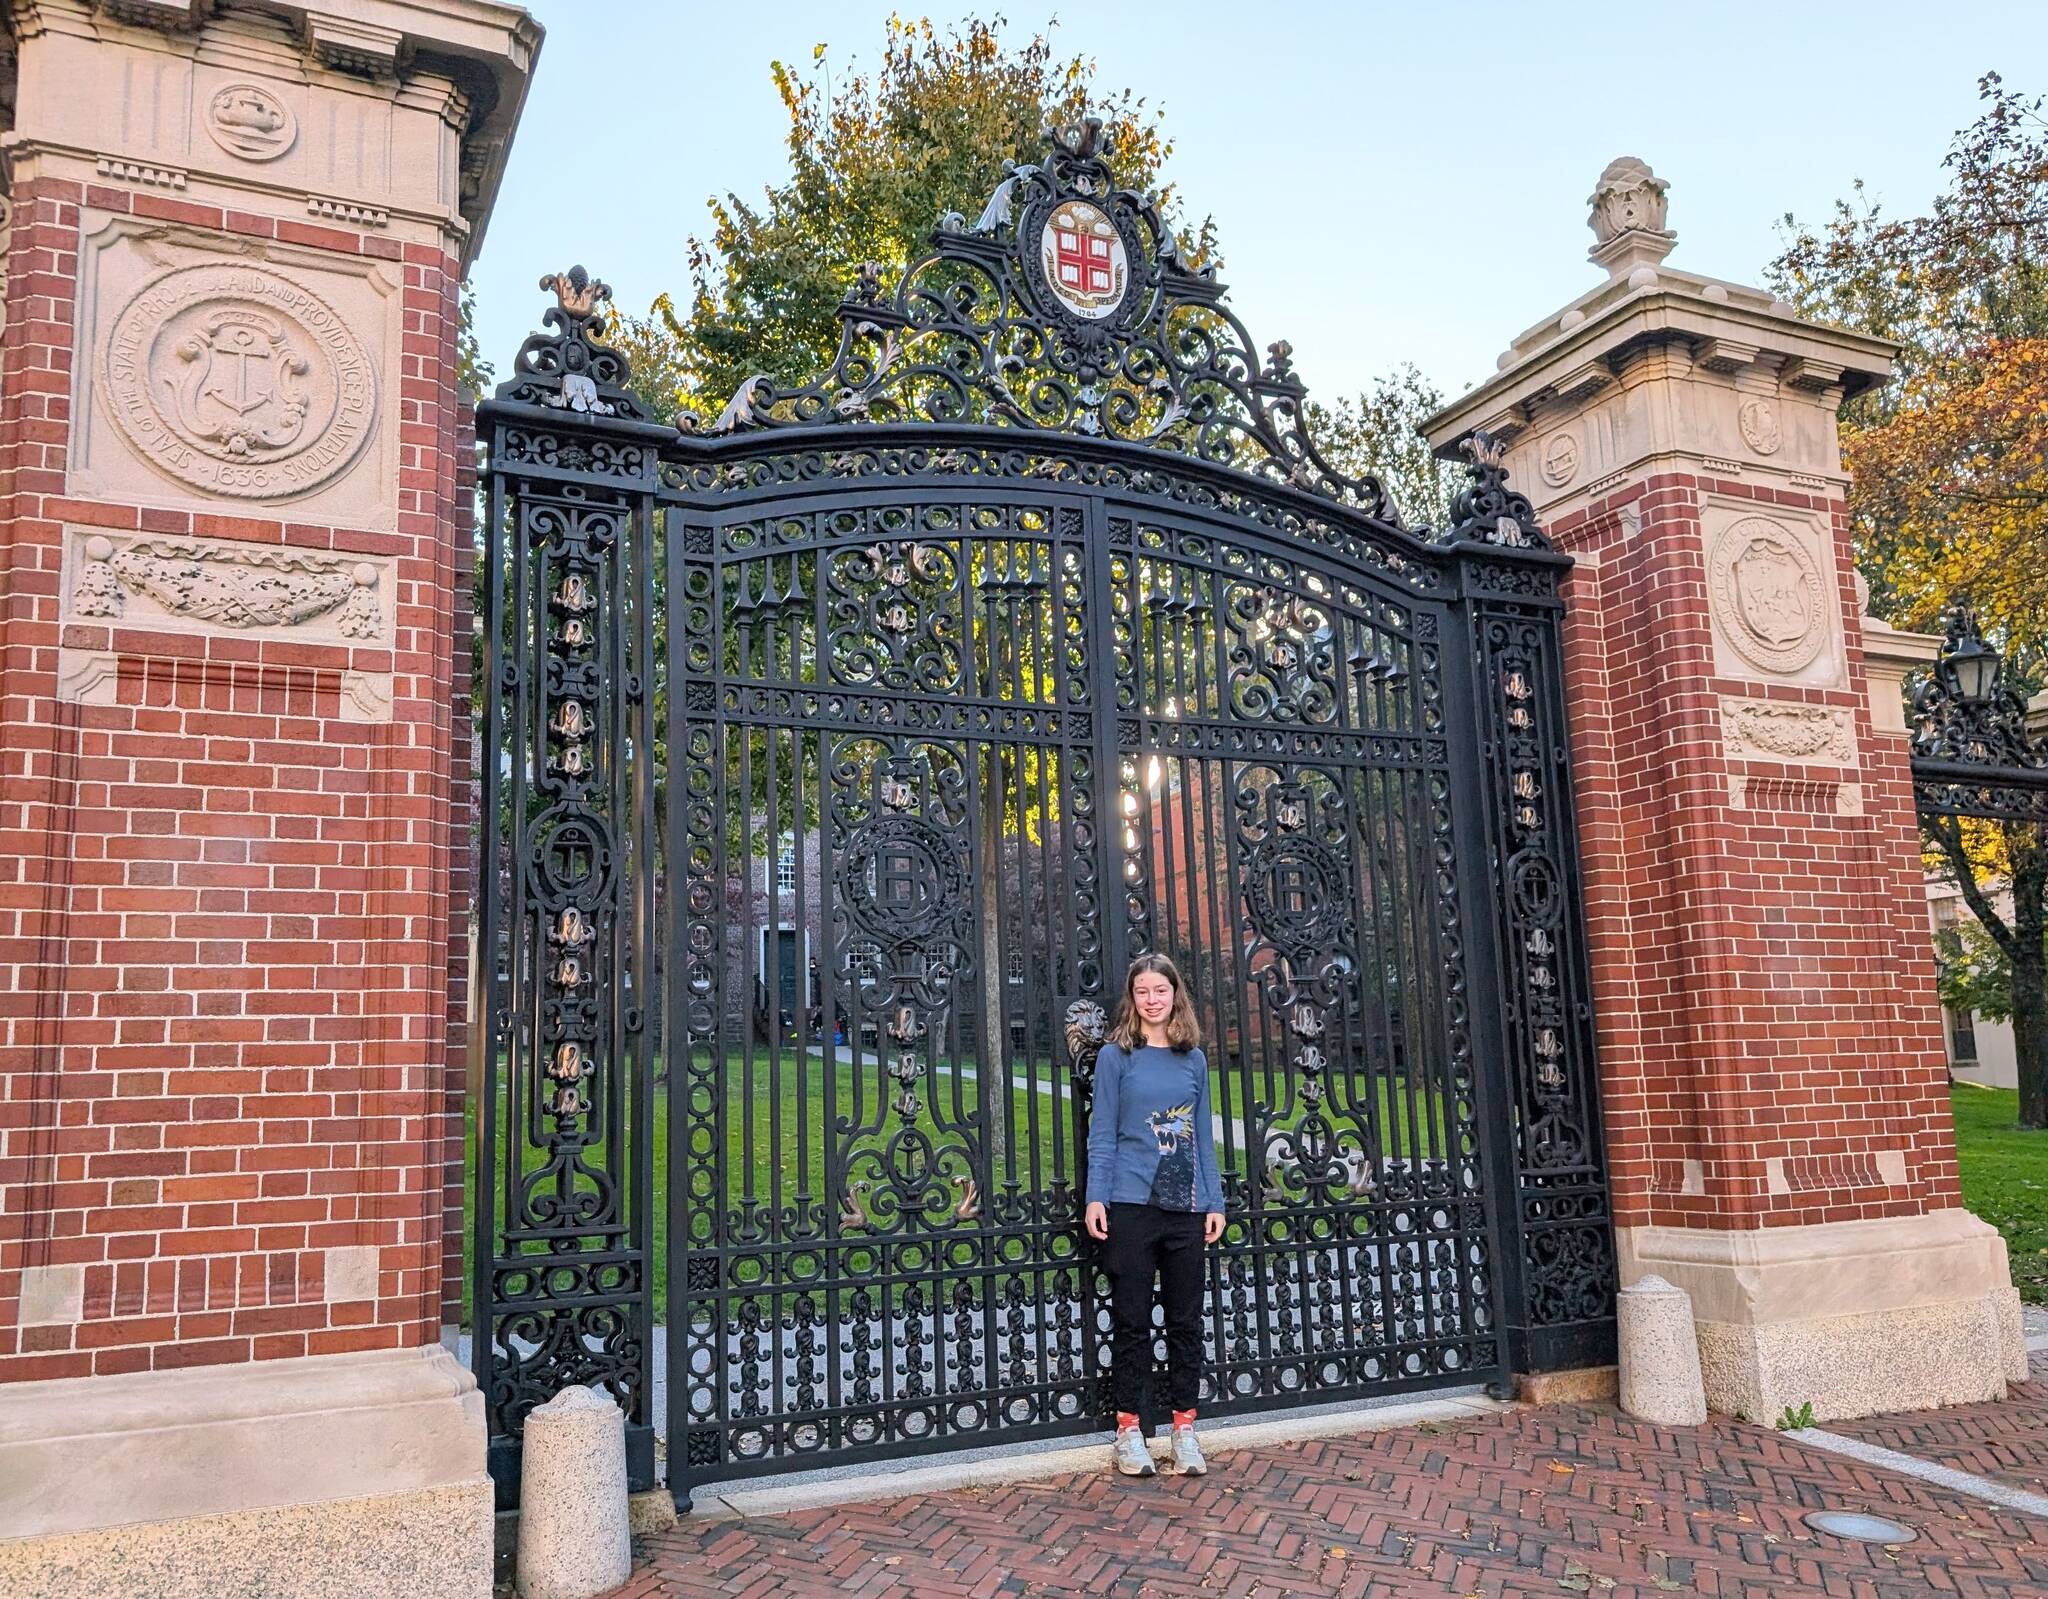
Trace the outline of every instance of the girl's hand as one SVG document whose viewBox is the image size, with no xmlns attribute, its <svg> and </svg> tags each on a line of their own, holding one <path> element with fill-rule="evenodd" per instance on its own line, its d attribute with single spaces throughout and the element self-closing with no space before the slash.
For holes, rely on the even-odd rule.
<svg viewBox="0 0 2048 1599">
<path fill-rule="evenodd" d="M 1216 1244 L 1223 1236 L 1226 1223 L 1225 1213 L 1211 1212 L 1205 1215 L 1204 1238 L 1206 1245 Z"/>
<path fill-rule="evenodd" d="M 1099 1241 L 1107 1239 L 1108 1225 L 1106 1207 L 1102 1202 L 1089 1202 L 1084 1211 L 1084 1224 L 1088 1235 Z"/>
</svg>

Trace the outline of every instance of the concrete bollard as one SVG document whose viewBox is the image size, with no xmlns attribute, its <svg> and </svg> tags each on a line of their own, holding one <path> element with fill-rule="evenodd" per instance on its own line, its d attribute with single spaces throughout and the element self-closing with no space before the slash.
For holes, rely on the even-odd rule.
<svg viewBox="0 0 2048 1599">
<path fill-rule="evenodd" d="M 1660 1424 L 1694 1426 L 1705 1423 L 1707 1410 L 1691 1303 L 1686 1291 L 1653 1274 L 1620 1291 L 1618 1296 L 1619 1404 L 1628 1415 Z"/>
<path fill-rule="evenodd" d="M 517 1552 L 517 1589 L 523 1599 L 587 1599 L 622 1585 L 632 1573 L 623 1413 L 608 1393 L 593 1387 L 571 1386 L 529 1414 L 524 1431 Z"/>
</svg>

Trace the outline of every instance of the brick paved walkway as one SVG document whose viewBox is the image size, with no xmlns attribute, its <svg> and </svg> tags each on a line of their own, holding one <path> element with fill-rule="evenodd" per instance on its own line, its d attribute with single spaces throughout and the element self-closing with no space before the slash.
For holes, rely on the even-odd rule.
<svg viewBox="0 0 2048 1599">
<path fill-rule="evenodd" d="M 2031 1381 L 2013 1385 L 2003 1405 L 1968 1405 L 1944 1410 L 1824 1424 L 1828 1430 L 2038 1493 L 2048 1494 L 2048 1351 L 2037 1351 L 2031 1358 Z"/>
<path fill-rule="evenodd" d="M 1627 1599 L 1673 1593 L 1724 1599 L 1921 1599 L 1930 1594 L 2032 1599 L 2048 1597 L 2048 1524 L 1792 1442 L 1766 1429 L 1714 1418 L 1703 1429 L 1662 1429 L 1628 1420 L 1610 1406 L 1567 1406 L 1221 1456 L 1209 1477 L 1126 1483 L 1103 1474 L 740 1520 L 688 1521 L 642 1546 L 637 1574 L 615 1599 L 850 1594 L 870 1599 L 1028 1595 L 1235 1596 L 1239 1599 L 1536 1599 L 1578 1593 Z M 1798 1517 L 1821 1507 L 1880 1512 L 1920 1529 L 1919 1540 L 1893 1550 L 1812 1533 Z"/>
</svg>

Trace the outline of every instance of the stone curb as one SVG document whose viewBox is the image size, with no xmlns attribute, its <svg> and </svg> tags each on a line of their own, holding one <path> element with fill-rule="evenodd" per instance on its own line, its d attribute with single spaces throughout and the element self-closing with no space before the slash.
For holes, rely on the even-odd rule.
<svg viewBox="0 0 2048 1599">
<path fill-rule="evenodd" d="M 728 1519 L 1048 1478 L 1104 1469 L 1110 1439 L 1104 1434 L 1070 1447 L 980 1461 L 945 1463 L 891 1472 L 883 1471 L 794 1485 L 698 1490 L 690 1520 Z M 1202 1427 L 1202 1448 L 1212 1457 L 1236 1450 L 1264 1448 L 1309 1439 L 1399 1429 L 1426 1422 L 1462 1420 L 1516 1408 L 1507 1402 L 1477 1396 L 1397 1404 L 1284 1419 L 1220 1422 Z M 1164 1440 L 1154 1440 L 1154 1452 L 1163 1458 Z"/>
</svg>

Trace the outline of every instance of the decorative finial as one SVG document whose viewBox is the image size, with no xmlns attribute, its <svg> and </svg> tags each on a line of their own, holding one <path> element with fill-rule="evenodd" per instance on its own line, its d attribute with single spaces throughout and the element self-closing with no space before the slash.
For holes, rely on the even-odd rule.
<svg viewBox="0 0 2048 1599">
<path fill-rule="evenodd" d="M 539 278 L 539 287 L 553 292 L 559 305 L 544 312 L 546 329 L 528 337 L 515 360 L 512 376 L 497 388 L 494 399 L 592 415 L 648 420 L 647 410 L 630 389 L 630 368 L 624 355 L 603 342 L 607 325 L 599 309 L 612 299 L 610 287 L 579 266 Z"/>
<path fill-rule="evenodd" d="M 848 294 L 847 304 L 870 306 L 879 305 L 885 297 L 884 278 L 887 268 L 886 263 L 870 260 L 858 264 L 854 284 Z"/>
<path fill-rule="evenodd" d="M 1454 496 L 1447 541 L 1469 540 L 1520 549 L 1550 549 L 1540 530 L 1530 501 L 1507 484 L 1505 467 L 1506 441 L 1480 429 L 1459 442 L 1459 450 L 1470 460 L 1470 481 Z"/>
<path fill-rule="evenodd" d="M 1102 160 L 1108 156 L 1108 140 L 1103 137 L 1103 119 L 1089 115 L 1076 123 L 1048 123 L 1044 131 L 1048 142 L 1061 153 L 1075 160 Z"/>
<path fill-rule="evenodd" d="M 1498 440 L 1486 430 L 1476 430 L 1472 435 L 1462 441 L 1459 446 L 1461 452 L 1468 456 L 1476 468 L 1493 469 L 1503 467 L 1507 447 L 1504 440 Z"/>
<path fill-rule="evenodd" d="M 611 291 L 608 285 L 591 277 L 581 265 L 575 265 L 565 273 L 548 274 L 540 279 L 539 287 L 554 291 L 563 312 L 579 320 L 589 319 L 600 305 L 611 300 Z"/>
<path fill-rule="evenodd" d="M 1677 236 L 1666 227 L 1668 182 L 1657 177 L 1647 163 L 1631 155 L 1612 160 L 1604 170 L 1589 200 L 1588 224 L 1597 238 L 1588 258 L 1609 271 L 1611 277 L 1631 276 L 1641 267 L 1651 268 L 1649 282 L 1655 282 L 1654 269 L 1674 248 Z"/>
</svg>

